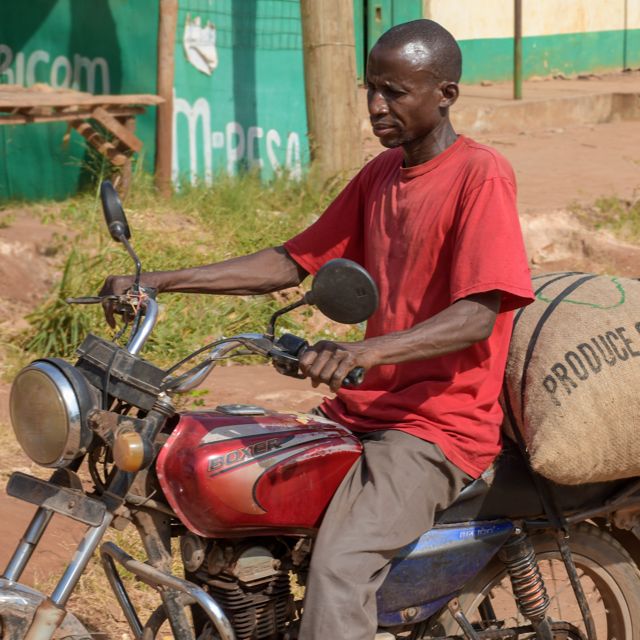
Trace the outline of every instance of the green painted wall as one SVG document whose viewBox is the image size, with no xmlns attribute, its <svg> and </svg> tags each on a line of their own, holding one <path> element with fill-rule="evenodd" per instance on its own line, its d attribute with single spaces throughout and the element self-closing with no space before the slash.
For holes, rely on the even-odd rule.
<svg viewBox="0 0 640 640">
<path fill-rule="evenodd" d="M 175 53 L 176 61 L 174 116 L 174 149 L 173 168 L 174 180 L 211 181 L 218 172 L 235 173 L 241 169 L 260 170 L 265 179 L 282 170 L 298 178 L 309 158 L 304 87 L 304 74 L 299 0 L 255 0 L 248 2 L 229 0 L 183 0 L 180 5 Z M 185 28 L 198 20 L 201 28 L 215 29 L 215 51 L 217 65 L 209 75 L 190 63 L 184 49 Z"/>
<path fill-rule="evenodd" d="M 173 173 L 175 180 L 211 181 L 218 172 L 234 173 L 244 168 L 260 170 L 265 178 L 283 170 L 298 178 L 309 161 L 299 0 L 181 0 L 175 47 L 176 58 Z M 28 3 L 0 2 L 0 83 L 30 84 L 36 82 L 114 93 L 155 93 L 158 0 L 32 0 Z M 92 155 L 75 131 L 65 143 L 66 124 L 0 126 L 0 202 L 13 198 L 63 198 L 73 193 L 87 181 Z M 524 38 L 524 76 L 567 74 L 640 66 L 640 29 Z M 354 0 L 358 73 L 363 76 L 365 54 L 379 34 L 394 24 L 421 17 L 422 0 Z M 512 73 L 512 38 L 461 40 L 464 59 L 464 82 L 510 80 Z M 185 31 L 189 24 L 208 31 L 216 63 L 206 74 L 188 60 L 185 45 Z M 144 142 L 146 166 L 151 169 L 154 155 L 155 109 L 138 119 L 138 133 Z"/>
<path fill-rule="evenodd" d="M 640 67 L 640 29 L 625 31 L 621 30 L 527 37 L 523 38 L 523 73 L 525 78 L 536 76 L 547 76 L 561 73 L 566 75 L 607 70 L 620 70 L 626 67 Z M 459 42 L 463 55 L 463 82 L 476 83 L 484 80 L 495 81 L 509 81 L 513 74 L 513 38 L 497 38 L 492 39 L 463 40 Z"/>
<path fill-rule="evenodd" d="M 28 85 L 39 82 L 61 86 L 69 86 L 98 93 L 155 93 L 158 0 L 31 0 L 27 3 L 13 2 L 0 2 L 0 83 Z M 88 173 L 98 166 L 87 153 L 85 141 L 74 131 L 65 143 L 66 123 L 0 126 L 0 201 L 11 199 L 63 198 L 73 193 L 87 181 Z M 152 163 L 154 152 L 155 108 L 138 120 L 138 134 L 144 142 L 146 159 Z"/>
<path fill-rule="evenodd" d="M 353 0 L 356 49 L 356 66 L 358 82 L 364 83 L 365 67 L 366 56 L 380 36 L 392 26 L 413 20 L 420 19 L 423 15 L 422 0 Z"/>
</svg>

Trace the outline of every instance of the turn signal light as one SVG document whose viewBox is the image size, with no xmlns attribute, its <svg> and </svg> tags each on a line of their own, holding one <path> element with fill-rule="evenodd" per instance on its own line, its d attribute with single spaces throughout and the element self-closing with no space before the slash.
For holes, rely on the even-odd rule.
<svg viewBox="0 0 640 640">
<path fill-rule="evenodd" d="M 149 458 L 149 448 L 141 435 L 134 431 L 125 431 L 120 433 L 115 437 L 113 445 L 113 458 L 116 465 L 119 469 L 128 472 L 136 472 L 148 464 Z"/>
</svg>

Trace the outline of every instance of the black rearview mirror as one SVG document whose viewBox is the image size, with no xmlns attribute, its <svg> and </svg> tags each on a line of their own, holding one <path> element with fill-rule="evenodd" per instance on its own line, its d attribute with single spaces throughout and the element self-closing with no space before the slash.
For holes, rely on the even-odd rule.
<svg viewBox="0 0 640 640">
<path fill-rule="evenodd" d="M 101 183 L 100 190 L 100 195 L 105 218 L 111 237 L 116 241 L 121 242 L 123 237 L 128 240 L 131 236 L 126 217 L 119 197 L 115 189 L 110 181 L 106 180 Z"/>
<path fill-rule="evenodd" d="M 360 265 L 350 260 L 339 258 L 328 262 L 319 269 L 314 279 L 311 290 L 305 297 L 305 302 L 315 305 L 327 317 L 337 322 L 348 324 L 354 324 L 365 321 L 372 315 L 378 306 L 379 298 L 377 286 L 368 272 Z"/>
</svg>

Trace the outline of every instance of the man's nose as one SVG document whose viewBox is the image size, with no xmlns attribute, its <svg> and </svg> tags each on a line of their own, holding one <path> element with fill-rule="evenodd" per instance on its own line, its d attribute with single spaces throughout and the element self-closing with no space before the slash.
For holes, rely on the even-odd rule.
<svg viewBox="0 0 640 640">
<path fill-rule="evenodd" d="M 380 91 L 369 91 L 368 96 L 368 108 L 370 115 L 383 115 L 388 113 L 388 106 L 384 97 Z"/>
</svg>

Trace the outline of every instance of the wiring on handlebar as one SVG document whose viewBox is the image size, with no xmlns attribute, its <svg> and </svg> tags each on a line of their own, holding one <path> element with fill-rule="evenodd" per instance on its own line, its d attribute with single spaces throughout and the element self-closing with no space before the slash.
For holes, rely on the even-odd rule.
<svg viewBox="0 0 640 640">
<path fill-rule="evenodd" d="M 130 323 L 126 320 L 121 329 L 117 332 L 113 338 L 113 342 L 118 342 L 126 332 L 128 328 Z"/>
<path fill-rule="evenodd" d="M 119 352 L 114 350 L 110 358 L 106 369 L 104 373 L 102 388 L 103 388 L 102 399 L 102 410 L 109 410 L 109 389 L 111 373 L 115 360 Z"/>
<path fill-rule="evenodd" d="M 134 311 L 133 325 L 132 325 L 130 341 L 137 332 L 141 322 L 143 307 L 143 302 L 149 297 L 147 293 L 139 288 L 139 286 L 136 286 L 126 293 L 127 301 Z M 126 320 L 124 324 L 128 325 L 129 324 Z"/>
<path fill-rule="evenodd" d="M 166 371 L 166 375 L 168 376 L 188 362 L 202 353 L 215 347 L 225 343 L 229 339 L 223 338 L 212 342 L 200 348 L 193 352 L 171 367 Z"/>
<path fill-rule="evenodd" d="M 235 337 L 231 338 L 221 338 L 202 347 L 193 352 L 177 363 L 175 364 L 166 371 L 166 375 L 169 375 L 194 358 L 206 351 L 231 341 L 240 343 L 245 346 L 251 345 L 251 341 L 245 338 L 239 337 Z M 256 353 L 256 351 L 251 351 L 251 353 Z"/>
<path fill-rule="evenodd" d="M 161 387 L 164 392 L 178 386 L 190 377 L 213 362 L 215 362 L 241 355 L 267 355 L 266 351 L 262 352 L 257 350 L 255 344 L 249 339 L 238 336 L 230 338 L 222 338 L 212 342 L 198 349 L 168 369 L 166 373 L 167 377 L 191 360 L 206 351 L 213 349 L 226 343 L 237 342 L 239 346 L 244 346 L 248 350 L 230 355 L 226 355 L 213 358 L 209 357 L 179 376 L 165 382 Z M 250 345 L 255 348 L 249 349 Z"/>
</svg>

